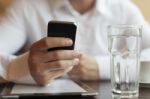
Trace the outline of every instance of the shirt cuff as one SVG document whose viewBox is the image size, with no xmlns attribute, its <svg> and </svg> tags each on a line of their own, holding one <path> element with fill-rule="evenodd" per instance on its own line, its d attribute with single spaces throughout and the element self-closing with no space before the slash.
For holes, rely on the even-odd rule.
<svg viewBox="0 0 150 99">
<path fill-rule="evenodd" d="M 9 68 L 7 72 L 8 72 L 7 79 L 10 81 L 12 81 L 16 83 L 31 84 L 36 84 L 36 83 L 32 77 L 29 70 L 28 61 L 29 52 L 26 53 L 15 58 L 11 60 L 10 65 L 9 63 Z"/>
<path fill-rule="evenodd" d="M 95 57 L 97 62 L 99 66 L 99 75 L 100 79 L 105 80 L 110 80 L 110 60 L 109 56 L 97 56 Z"/>
</svg>

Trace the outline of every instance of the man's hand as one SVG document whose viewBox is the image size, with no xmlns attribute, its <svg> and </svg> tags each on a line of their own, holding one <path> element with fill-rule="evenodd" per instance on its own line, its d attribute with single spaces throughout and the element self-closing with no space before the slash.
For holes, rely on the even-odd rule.
<svg viewBox="0 0 150 99">
<path fill-rule="evenodd" d="M 99 80 L 99 79 L 98 65 L 95 59 L 91 56 L 85 55 L 87 54 L 82 54 L 79 60 L 79 64 L 75 66 L 74 67 L 71 71 L 72 72 L 69 72 L 70 77 L 74 79 L 81 80 Z"/>
<path fill-rule="evenodd" d="M 29 57 L 28 61 L 29 65 L 30 72 L 32 76 L 39 86 L 40 85 L 45 85 L 49 83 L 49 81 L 50 81 L 58 77 L 63 75 L 69 71 L 74 67 L 72 66 L 78 65 L 79 62 L 78 59 L 80 57 L 80 53 L 75 51 L 69 50 L 59 50 L 47 52 L 48 48 L 61 47 L 67 46 L 71 46 L 73 41 L 67 38 L 51 37 L 47 37 L 38 41 L 31 46 Z"/>
</svg>

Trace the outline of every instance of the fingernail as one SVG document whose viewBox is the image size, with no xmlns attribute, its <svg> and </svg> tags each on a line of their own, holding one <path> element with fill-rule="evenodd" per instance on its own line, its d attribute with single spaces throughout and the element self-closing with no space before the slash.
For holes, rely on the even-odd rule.
<svg viewBox="0 0 150 99">
<path fill-rule="evenodd" d="M 79 59 L 78 58 L 74 59 L 74 63 L 73 61 L 74 65 L 78 65 L 79 63 Z"/>
<path fill-rule="evenodd" d="M 66 43 L 68 44 L 66 45 L 72 45 L 73 41 L 72 43 L 72 40 L 68 39 Z"/>
</svg>

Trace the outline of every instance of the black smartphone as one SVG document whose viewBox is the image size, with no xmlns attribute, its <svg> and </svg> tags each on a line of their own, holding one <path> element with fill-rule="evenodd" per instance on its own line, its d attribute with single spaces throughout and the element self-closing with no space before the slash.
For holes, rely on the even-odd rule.
<svg viewBox="0 0 150 99">
<path fill-rule="evenodd" d="M 48 37 L 64 37 L 72 39 L 73 43 L 72 46 L 62 47 L 49 48 L 48 51 L 59 50 L 73 50 L 74 49 L 75 41 L 77 27 L 75 23 L 74 22 L 60 21 L 50 21 L 48 24 Z"/>
</svg>

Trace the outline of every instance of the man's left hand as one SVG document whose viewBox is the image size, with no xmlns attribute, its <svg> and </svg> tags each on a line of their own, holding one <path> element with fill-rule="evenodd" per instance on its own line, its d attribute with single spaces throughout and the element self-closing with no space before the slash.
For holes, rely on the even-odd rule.
<svg viewBox="0 0 150 99">
<path fill-rule="evenodd" d="M 79 59 L 79 64 L 75 66 L 74 67 L 69 73 L 69 76 L 74 79 L 81 80 L 99 80 L 100 79 L 99 76 L 98 65 L 95 58 L 84 53 L 82 53 L 81 57 Z"/>
</svg>

